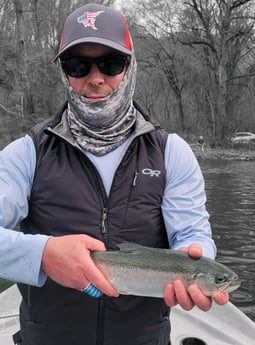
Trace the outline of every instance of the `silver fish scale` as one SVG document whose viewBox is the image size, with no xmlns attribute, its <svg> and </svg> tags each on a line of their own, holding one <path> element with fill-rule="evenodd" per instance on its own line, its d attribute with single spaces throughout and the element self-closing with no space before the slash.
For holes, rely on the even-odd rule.
<svg viewBox="0 0 255 345">
<path fill-rule="evenodd" d="M 94 252 L 91 253 L 92 258 L 105 275 L 121 294 L 135 295 L 157 297 L 163 297 L 164 286 L 170 281 L 180 278 L 188 284 L 195 282 L 199 284 L 200 288 L 209 296 L 212 290 L 221 285 L 221 288 L 226 287 L 232 291 L 238 287 L 235 281 L 236 277 L 235 273 L 227 267 L 213 260 L 204 257 L 197 259 L 190 258 L 187 253 L 183 252 L 166 249 L 150 248 L 140 246 L 129 250 Z M 224 281 L 220 281 L 218 285 L 216 283 L 217 277 L 222 277 Z"/>
<path fill-rule="evenodd" d="M 142 249 L 126 251 L 117 251 L 95 252 L 92 253 L 92 257 L 94 261 L 102 261 L 106 264 L 115 265 L 123 265 L 127 267 L 138 267 L 144 269 L 148 269 L 158 271 L 162 271 L 169 272 L 169 271 L 186 273 L 184 272 L 200 272 L 204 265 L 206 273 L 208 270 L 208 265 L 215 269 L 215 261 L 206 258 L 200 259 L 192 259 L 184 252 L 180 252 L 172 250 L 167 249 L 145 248 L 147 249 Z"/>
</svg>

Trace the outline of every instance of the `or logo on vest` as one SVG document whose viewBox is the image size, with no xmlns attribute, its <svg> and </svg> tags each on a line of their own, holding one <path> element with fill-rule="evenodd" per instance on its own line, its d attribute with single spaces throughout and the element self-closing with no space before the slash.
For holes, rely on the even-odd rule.
<svg viewBox="0 0 255 345">
<path fill-rule="evenodd" d="M 77 22 L 84 25 L 85 28 L 91 28 L 95 30 L 99 30 L 98 29 L 95 25 L 96 20 L 97 16 L 104 12 L 105 11 L 100 11 L 96 12 L 86 12 L 82 15 L 77 18 Z"/>
<path fill-rule="evenodd" d="M 151 177 L 159 177 L 161 173 L 162 172 L 158 170 L 154 170 L 147 168 L 146 168 L 142 170 L 142 173 L 145 175 L 149 175 Z"/>
</svg>

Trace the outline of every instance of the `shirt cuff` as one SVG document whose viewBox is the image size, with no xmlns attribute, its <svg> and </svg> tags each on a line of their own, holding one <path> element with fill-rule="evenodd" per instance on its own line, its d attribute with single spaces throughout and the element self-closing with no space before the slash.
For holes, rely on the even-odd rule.
<svg viewBox="0 0 255 345">
<path fill-rule="evenodd" d="M 0 267 L 0 277 L 12 281 L 36 286 L 41 287 L 45 282 L 48 276 L 41 269 L 41 261 L 44 248 L 49 236 L 42 235 L 38 234 L 39 235 L 24 234 L 24 233 L 0 227 L 0 254 L 1 258 Z"/>
</svg>

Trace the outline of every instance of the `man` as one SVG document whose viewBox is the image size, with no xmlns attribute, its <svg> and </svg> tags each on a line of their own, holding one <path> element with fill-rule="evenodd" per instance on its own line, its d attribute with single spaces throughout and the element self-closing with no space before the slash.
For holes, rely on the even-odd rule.
<svg viewBox="0 0 255 345">
<path fill-rule="evenodd" d="M 39 124 L 26 136 L 13 142 L 1 152 L 0 169 L 0 203 L 1 207 L 0 226 L 0 273 L 1 277 L 17 281 L 23 298 L 20 311 L 22 345 L 112 345 L 169 344 L 169 307 L 179 304 L 188 311 L 195 305 L 206 311 L 211 307 L 211 299 L 205 296 L 196 285 L 185 286 L 181 280 L 167 283 L 164 292 L 164 299 L 132 296 L 119 296 L 115 288 L 95 265 L 90 256 L 90 250 L 117 249 L 118 244 L 125 241 L 156 247 L 184 250 L 194 257 L 204 255 L 215 258 L 215 248 L 205 207 L 205 196 L 203 179 L 197 162 L 188 145 L 175 134 L 169 135 L 153 124 L 133 100 L 136 77 L 136 63 L 134 49 L 125 19 L 118 11 L 96 4 L 88 4 L 73 12 L 65 22 L 59 53 L 56 58 L 61 64 L 68 101 L 56 116 Z M 217 291 L 212 296 L 218 304 L 227 303 L 228 296 Z M 10 230 L 21 220 L 21 233 Z"/>
<path fill-rule="evenodd" d="M 205 142 L 203 136 L 199 136 L 197 143 L 201 151 L 204 153 L 204 148 Z"/>
</svg>

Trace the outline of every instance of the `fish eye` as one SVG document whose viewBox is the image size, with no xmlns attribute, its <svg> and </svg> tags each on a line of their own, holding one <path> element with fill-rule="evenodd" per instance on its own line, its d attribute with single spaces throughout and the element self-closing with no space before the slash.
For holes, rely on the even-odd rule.
<svg viewBox="0 0 255 345">
<path fill-rule="evenodd" d="M 216 275 L 215 279 L 215 283 L 217 284 L 221 284 L 227 281 L 228 280 L 228 276 L 225 274 L 220 274 Z"/>
</svg>

